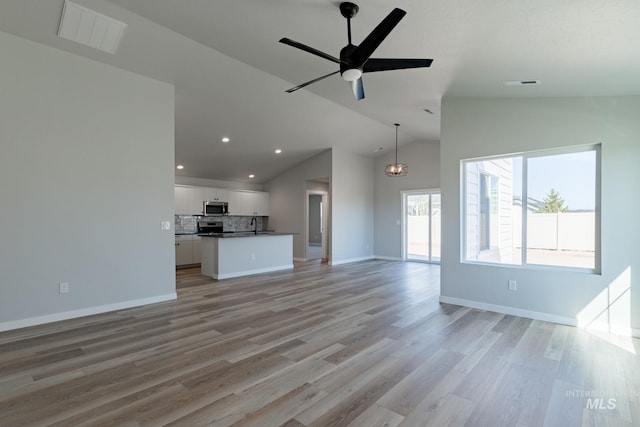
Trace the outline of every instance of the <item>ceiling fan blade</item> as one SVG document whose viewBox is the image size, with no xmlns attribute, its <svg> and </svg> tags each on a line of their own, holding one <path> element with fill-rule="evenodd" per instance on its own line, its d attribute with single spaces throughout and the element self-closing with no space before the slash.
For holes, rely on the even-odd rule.
<svg viewBox="0 0 640 427">
<path fill-rule="evenodd" d="M 393 59 L 371 58 L 363 65 L 363 73 L 371 72 L 392 70 L 417 68 L 430 67 L 433 60 L 431 59 Z"/>
<path fill-rule="evenodd" d="M 297 90 L 305 87 L 316 82 L 331 76 L 340 72 L 339 70 L 328 74 L 312 80 L 301 84 L 297 86 L 290 89 L 286 90 L 287 93 L 291 93 Z"/>
<path fill-rule="evenodd" d="M 342 62 L 337 58 L 333 56 L 303 44 L 287 38 L 281 38 L 279 42 L 299 49 L 331 61 L 337 63 Z"/>
<path fill-rule="evenodd" d="M 350 81 L 349 83 L 356 99 L 360 100 L 365 98 L 362 78 L 360 78 L 354 81 Z"/>
<path fill-rule="evenodd" d="M 399 22 L 406 14 L 404 10 L 396 8 L 390 12 L 363 41 L 350 56 L 351 61 L 356 68 L 362 67 L 371 55 Z"/>
</svg>

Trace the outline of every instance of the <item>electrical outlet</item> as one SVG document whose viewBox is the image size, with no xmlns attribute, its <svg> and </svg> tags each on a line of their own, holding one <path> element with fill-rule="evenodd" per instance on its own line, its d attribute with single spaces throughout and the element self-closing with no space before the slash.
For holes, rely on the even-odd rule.
<svg viewBox="0 0 640 427">
<path fill-rule="evenodd" d="M 517 287 L 517 283 L 516 280 L 510 279 L 508 282 L 508 289 L 511 291 L 516 291 Z"/>
<path fill-rule="evenodd" d="M 60 282 L 59 285 L 59 293 L 61 294 L 70 292 L 69 291 L 69 283 L 67 282 Z"/>
</svg>

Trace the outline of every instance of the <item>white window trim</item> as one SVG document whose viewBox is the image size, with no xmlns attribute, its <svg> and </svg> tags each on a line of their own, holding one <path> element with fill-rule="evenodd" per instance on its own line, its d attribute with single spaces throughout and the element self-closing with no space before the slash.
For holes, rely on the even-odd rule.
<svg viewBox="0 0 640 427">
<path fill-rule="evenodd" d="M 601 254 L 601 160 L 602 148 L 601 143 L 574 146 L 492 156 L 485 156 L 476 158 L 464 159 L 460 161 L 460 176 L 461 190 L 460 195 L 461 217 L 459 222 L 461 239 L 460 252 L 460 263 L 468 264 L 520 269 L 545 270 L 565 271 L 602 275 Z M 595 253 L 594 268 L 586 268 L 536 264 L 530 264 L 526 262 L 527 244 L 527 210 L 522 208 L 522 253 L 521 264 L 507 264 L 483 261 L 467 260 L 465 256 L 467 249 L 467 229 L 466 225 L 467 213 L 466 197 L 467 193 L 466 182 L 466 164 L 486 160 L 497 160 L 507 158 L 522 157 L 522 202 L 528 200 L 527 187 L 527 175 L 528 159 L 538 157 L 594 151 L 596 155 L 595 173 L 596 177 L 595 190 Z"/>
</svg>

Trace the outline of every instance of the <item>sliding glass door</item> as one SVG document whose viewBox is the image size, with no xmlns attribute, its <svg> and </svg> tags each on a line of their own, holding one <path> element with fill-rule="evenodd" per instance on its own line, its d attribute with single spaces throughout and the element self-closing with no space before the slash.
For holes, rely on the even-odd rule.
<svg viewBox="0 0 640 427">
<path fill-rule="evenodd" d="M 403 191 L 403 247 L 403 259 L 410 261 L 417 261 L 439 263 L 440 259 L 441 207 L 439 190 Z"/>
</svg>

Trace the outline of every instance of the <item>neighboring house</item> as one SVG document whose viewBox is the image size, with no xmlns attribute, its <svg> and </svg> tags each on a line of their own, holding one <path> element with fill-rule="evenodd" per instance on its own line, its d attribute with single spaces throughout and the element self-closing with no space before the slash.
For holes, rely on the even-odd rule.
<svg viewBox="0 0 640 427">
<path fill-rule="evenodd" d="M 466 260 L 489 261 L 504 262 L 512 257 L 513 241 L 512 237 L 513 205 L 513 165 L 511 159 L 501 159 L 497 160 L 465 162 L 465 189 L 467 202 L 465 207 L 466 225 Z"/>
</svg>

